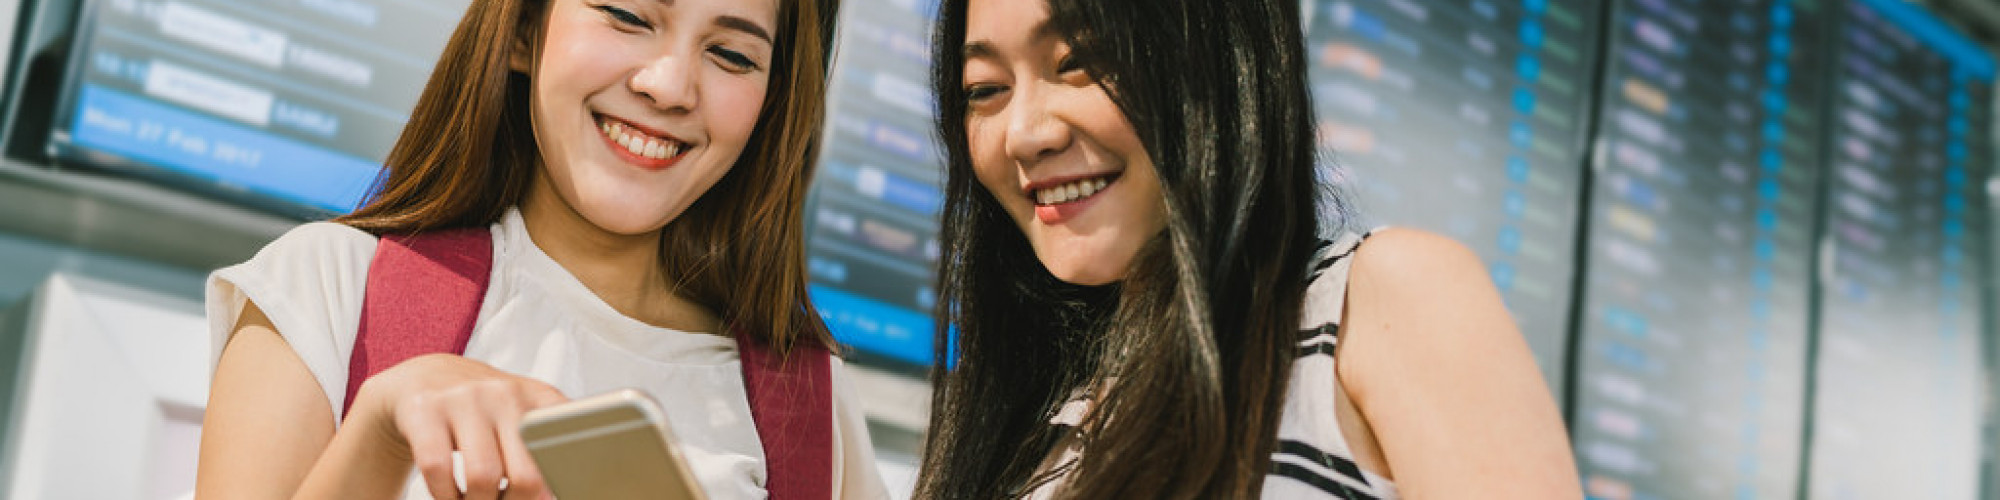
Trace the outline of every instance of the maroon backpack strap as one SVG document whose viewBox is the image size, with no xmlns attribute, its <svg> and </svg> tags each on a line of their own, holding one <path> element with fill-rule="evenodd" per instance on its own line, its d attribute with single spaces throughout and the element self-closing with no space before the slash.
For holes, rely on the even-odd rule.
<svg viewBox="0 0 2000 500">
<path fill-rule="evenodd" d="M 814 346 L 799 346 L 783 359 L 758 340 L 739 332 L 736 336 L 744 373 L 745 385 L 753 420 L 765 452 L 769 498 L 775 500 L 832 499 L 832 462 L 834 454 L 832 443 L 831 381 L 828 350 Z"/>
<path fill-rule="evenodd" d="M 367 274 L 359 328 L 351 356 L 341 414 L 344 419 L 364 380 L 409 358 L 432 353 L 462 354 L 467 346 L 490 280 L 493 256 L 491 231 L 482 227 L 425 232 L 417 235 L 386 235 L 381 238 Z"/>
</svg>

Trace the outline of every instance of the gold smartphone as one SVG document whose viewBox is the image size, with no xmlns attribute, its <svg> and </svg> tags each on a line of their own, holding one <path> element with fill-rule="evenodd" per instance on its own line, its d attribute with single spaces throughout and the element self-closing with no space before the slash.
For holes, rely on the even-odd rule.
<svg viewBox="0 0 2000 500">
<path fill-rule="evenodd" d="M 528 412 L 522 423 L 521 437 L 555 497 L 567 500 L 666 499 L 681 500 L 705 500 L 705 496 L 686 465 L 658 403 L 638 390 L 623 389 Z"/>
</svg>

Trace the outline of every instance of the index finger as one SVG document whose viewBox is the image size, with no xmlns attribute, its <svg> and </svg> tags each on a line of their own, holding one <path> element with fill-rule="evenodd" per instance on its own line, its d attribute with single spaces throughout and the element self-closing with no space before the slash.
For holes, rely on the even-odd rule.
<svg viewBox="0 0 2000 500">
<path fill-rule="evenodd" d="M 533 379 L 524 379 L 520 386 L 520 391 L 527 406 L 524 410 L 540 408 L 569 401 L 568 397 L 549 384 Z"/>
</svg>

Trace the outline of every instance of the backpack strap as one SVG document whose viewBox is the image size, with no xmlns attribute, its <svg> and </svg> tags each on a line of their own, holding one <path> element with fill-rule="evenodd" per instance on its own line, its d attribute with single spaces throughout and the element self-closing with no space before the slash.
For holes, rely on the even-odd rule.
<svg viewBox="0 0 2000 500">
<path fill-rule="evenodd" d="M 381 238 L 368 272 L 359 329 L 350 359 L 349 375 L 340 415 L 345 416 L 363 382 L 374 375 L 409 358 L 432 353 L 464 354 L 490 281 L 493 263 L 491 231 L 482 227 L 427 232 L 419 235 L 388 235 Z M 752 419 L 765 450 L 769 499 L 784 500 L 832 498 L 832 433 L 830 354 L 824 347 L 802 345 L 782 359 L 759 340 L 737 332 L 737 340 Z"/>
<path fill-rule="evenodd" d="M 833 441 L 829 352 L 821 347 L 800 345 L 783 359 L 760 341 L 739 331 L 736 335 L 752 417 L 765 451 L 767 478 L 766 488 L 771 500 L 832 499 Z"/>
<path fill-rule="evenodd" d="M 359 327 L 351 356 L 341 414 L 344 419 L 364 380 L 409 358 L 432 353 L 463 354 L 470 338 L 490 280 L 493 260 L 491 232 L 486 227 L 477 227 L 381 237 L 367 275 Z"/>
</svg>

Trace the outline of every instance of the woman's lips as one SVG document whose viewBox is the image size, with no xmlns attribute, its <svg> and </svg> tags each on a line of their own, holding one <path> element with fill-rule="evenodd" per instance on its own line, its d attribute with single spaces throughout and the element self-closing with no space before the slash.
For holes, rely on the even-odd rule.
<svg viewBox="0 0 2000 500">
<path fill-rule="evenodd" d="M 1108 190 L 1115 184 L 1119 176 L 1115 173 L 1110 174 L 1087 176 L 1042 183 L 1042 187 L 1035 188 L 1028 191 L 1031 201 L 1035 203 L 1036 218 L 1045 224 L 1059 224 L 1075 217 L 1092 206 Z"/>
<path fill-rule="evenodd" d="M 690 144 L 670 138 L 648 133 L 635 125 L 604 115 L 598 115 L 598 127 L 600 135 L 614 154 L 629 163 L 648 170 L 663 170 L 673 166 L 693 148 Z"/>
</svg>

